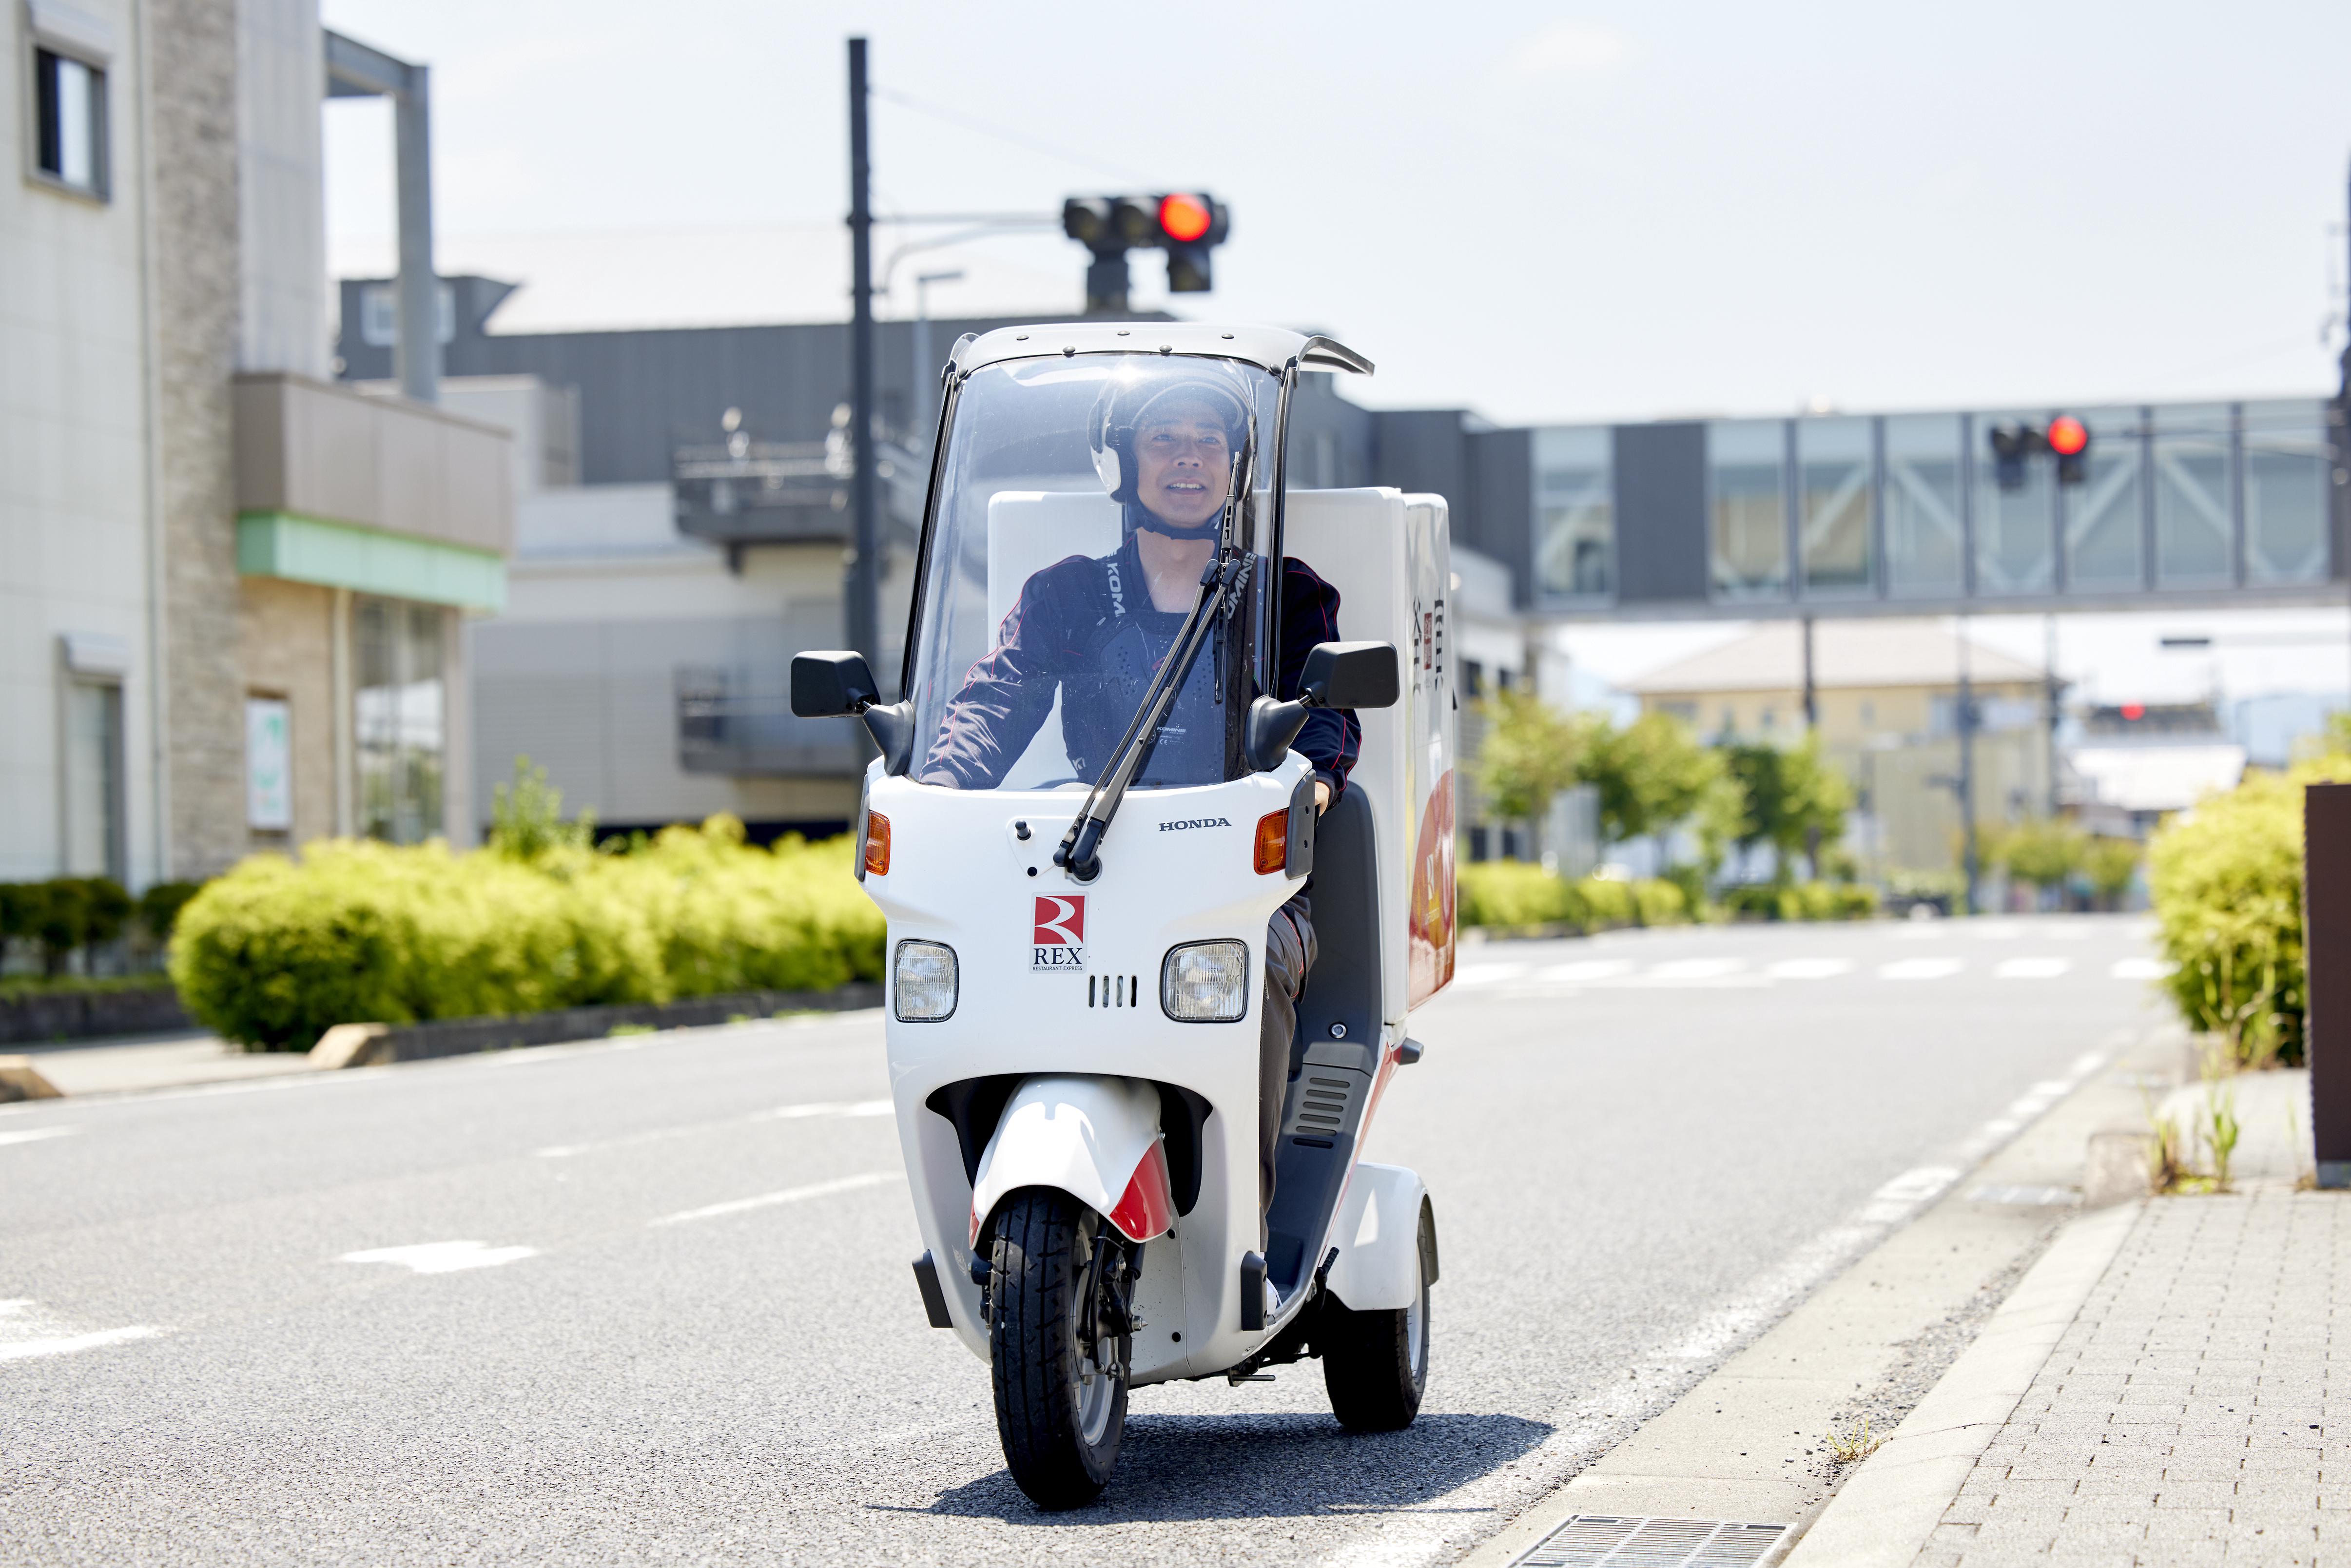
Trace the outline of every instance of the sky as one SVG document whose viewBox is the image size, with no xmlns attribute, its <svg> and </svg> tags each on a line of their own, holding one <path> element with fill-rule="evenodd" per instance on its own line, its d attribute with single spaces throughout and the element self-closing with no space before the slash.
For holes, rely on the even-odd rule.
<svg viewBox="0 0 2351 1568">
<path fill-rule="evenodd" d="M 2331 391 L 2340 349 L 2351 6 L 2341 4 L 1602 5 L 939 5 L 724 0 L 324 0 L 328 25 L 434 68 L 437 225 L 443 266 L 503 262 L 538 277 L 508 308 L 510 327 L 845 315 L 845 37 L 871 37 L 876 206 L 884 213 L 1055 212 L 1066 194 L 1205 188 L 1233 211 L 1212 294 L 1180 298 L 1183 313 L 1317 327 L 1344 337 L 1382 366 L 1359 395 L 1381 406 L 1467 405 L 1503 423 L 2192 397 Z M 905 261 L 967 276 L 932 289 L 934 311 L 1075 308 L 1084 253 L 1051 231 L 987 236 Z M 328 110 L 330 249 L 343 271 L 385 266 L 392 218 L 389 114 L 382 104 L 340 99 Z M 1165 299 L 1158 258 L 1137 257 L 1138 304 Z M 881 249 L 943 231 L 885 231 Z M 904 281 L 887 313 L 912 313 Z"/>
<path fill-rule="evenodd" d="M 2050 405 L 2332 392 L 2343 341 L 2351 4 L 2037 4 L 1363 5 L 753 4 L 744 0 L 323 0 L 329 26 L 434 68 L 436 229 L 443 271 L 480 270 L 526 282 L 498 319 L 507 329 L 834 319 L 847 314 L 845 37 L 871 38 L 875 205 L 881 214 L 1053 213 L 1068 194 L 1205 189 L 1232 209 L 1212 293 L 1167 298 L 1157 257 L 1136 256 L 1136 304 L 1333 331 L 1380 364 L 1346 393 L 1375 406 L 1466 406 L 1504 423 L 1838 410 Z M 2101 700 L 2346 688 L 2351 619 L 2325 611 L 2277 616 L 2068 617 L 2059 665 Z M 922 225 L 881 231 L 876 265 L 897 260 L 883 315 L 911 315 L 917 271 L 961 271 L 928 290 L 932 312 L 1068 314 L 1079 306 L 1084 252 L 1048 228 L 898 253 L 963 231 Z M 389 110 L 380 102 L 338 99 L 327 110 L 329 253 L 343 276 L 388 272 L 393 208 Z M 1588 671 L 1625 675 L 1734 632 L 1734 627 L 1582 628 L 1564 636 Z M 1977 635 L 2037 658 L 2041 622 L 1980 618 Z M 2202 662 L 2160 652 L 2160 635 L 2222 632 Z M 2231 644 L 2262 625 L 2313 632 L 2304 643 Z"/>
</svg>

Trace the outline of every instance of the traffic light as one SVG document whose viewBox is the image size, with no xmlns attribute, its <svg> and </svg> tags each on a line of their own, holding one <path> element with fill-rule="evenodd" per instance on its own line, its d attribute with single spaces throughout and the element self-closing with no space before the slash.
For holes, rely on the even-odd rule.
<svg viewBox="0 0 2351 1568">
<path fill-rule="evenodd" d="M 1129 249 L 1160 248 L 1167 254 L 1170 289 L 1174 292 L 1201 292 L 1211 288 L 1211 250 L 1226 238 L 1229 225 L 1227 207 L 1203 193 L 1170 193 L 1158 194 L 1072 197 L 1065 201 L 1062 216 L 1065 235 L 1086 246 L 1095 257 L 1087 273 L 1087 310 L 1091 315 L 1126 311 L 1129 277 L 1125 257 Z"/>
<path fill-rule="evenodd" d="M 2076 416 L 2063 413 L 2052 419 L 2044 429 L 2021 423 L 1990 425 L 1987 433 L 1994 459 L 1996 479 L 2001 490 L 2020 490 L 2025 483 L 2027 458 L 2046 453 L 2056 456 L 2057 479 L 2061 485 L 2078 485 L 2086 478 L 2086 456 L 2092 439 L 2085 423 Z"/>
<path fill-rule="evenodd" d="M 2086 476 L 2086 455 L 2090 444 L 2090 434 L 2084 422 L 2075 416 L 2059 415 L 2049 423 L 2043 436 L 2046 447 L 2057 456 L 2057 476 L 2061 485 L 2081 484 Z"/>
</svg>

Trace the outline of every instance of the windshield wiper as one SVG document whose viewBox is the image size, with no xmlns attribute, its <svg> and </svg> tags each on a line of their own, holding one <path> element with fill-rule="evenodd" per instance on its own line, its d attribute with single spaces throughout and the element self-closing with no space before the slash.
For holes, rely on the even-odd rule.
<svg viewBox="0 0 2351 1568">
<path fill-rule="evenodd" d="M 1156 734 L 1202 645 L 1222 617 L 1217 612 L 1246 585 L 1254 559 L 1247 551 L 1228 550 L 1202 569 L 1199 595 L 1178 632 L 1169 655 L 1155 673 L 1136 714 L 1054 852 L 1051 860 L 1081 883 L 1092 882 L 1100 872 L 1099 846 L 1144 756 L 1145 740 Z"/>
</svg>

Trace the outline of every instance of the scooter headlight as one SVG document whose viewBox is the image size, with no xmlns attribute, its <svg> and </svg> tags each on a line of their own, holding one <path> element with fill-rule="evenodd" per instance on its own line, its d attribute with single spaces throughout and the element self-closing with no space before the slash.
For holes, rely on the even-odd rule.
<svg viewBox="0 0 2351 1568">
<path fill-rule="evenodd" d="M 1170 950 L 1164 960 L 1161 987 L 1163 1008 L 1169 1018 L 1181 1021 L 1228 1022 L 1241 1019 L 1247 1010 L 1249 962 L 1248 945 L 1235 939 L 1186 945 Z"/>
<path fill-rule="evenodd" d="M 957 962 L 954 951 L 945 944 L 907 939 L 898 944 L 894 959 L 892 988 L 895 1018 L 901 1021 L 940 1021 L 949 1017 L 956 1006 L 958 985 Z"/>
</svg>

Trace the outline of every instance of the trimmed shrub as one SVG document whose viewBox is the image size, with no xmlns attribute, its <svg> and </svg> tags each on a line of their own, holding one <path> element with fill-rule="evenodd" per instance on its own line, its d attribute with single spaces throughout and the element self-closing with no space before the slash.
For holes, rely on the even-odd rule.
<svg viewBox="0 0 2351 1568">
<path fill-rule="evenodd" d="M 1786 884 L 1744 884 L 1724 890 L 1721 903 L 1736 914 L 1773 921 L 1818 921 L 1868 918 L 1878 913 L 1879 900 L 1876 889 L 1863 885 L 1814 881 Z"/>
<path fill-rule="evenodd" d="M 2158 831 L 2148 848 L 2149 882 L 2162 951 L 2176 967 L 2164 985 L 2191 1029 L 2219 1036 L 2242 1066 L 2302 1060 L 2306 1001 L 2302 911 L 2303 786 L 2313 781 L 2351 779 L 2351 759 L 2335 756 L 2283 773 L 2253 772 L 2233 791 L 2209 798 Z"/>
<path fill-rule="evenodd" d="M 812 846 L 792 836 L 769 851 L 745 845 L 740 821 L 721 816 L 697 829 L 668 828 L 634 854 L 598 854 L 575 841 L 549 844 L 534 859 L 488 850 L 458 855 L 438 841 L 412 849 L 344 840 L 308 845 L 299 862 L 257 855 L 206 885 L 180 914 L 170 968 L 191 1014 L 226 1037 L 257 1049 L 304 1050 L 334 1023 L 499 1016 L 601 1003 L 651 1002 L 742 989 L 819 989 L 881 975 L 884 921 L 851 878 L 847 839 Z"/>
<path fill-rule="evenodd" d="M 1526 862 L 1494 861 L 1460 864 L 1457 869 L 1457 895 L 1460 924 L 1466 926 L 1501 927 L 1566 925 L 1587 931 L 1637 925 L 1676 925 L 1687 919 L 1687 900 L 1680 888 L 1666 881 L 1630 883 L 1587 878 L 1570 881 Z"/>
</svg>

